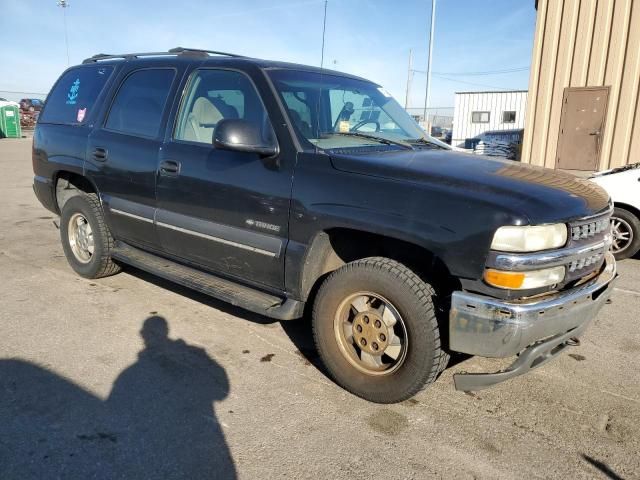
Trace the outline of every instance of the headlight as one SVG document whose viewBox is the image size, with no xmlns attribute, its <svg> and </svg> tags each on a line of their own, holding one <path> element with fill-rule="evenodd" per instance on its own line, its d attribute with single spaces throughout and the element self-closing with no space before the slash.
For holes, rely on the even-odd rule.
<svg viewBox="0 0 640 480">
<path fill-rule="evenodd" d="M 565 266 L 544 269 L 524 272 L 503 271 L 492 269 L 485 270 L 484 278 L 487 283 L 495 287 L 506 289 L 519 289 L 519 290 L 540 288 L 557 284 L 561 282 L 565 276 Z"/>
<path fill-rule="evenodd" d="M 508 226 L 500 227 L 494 235 L 491 247 L 492 250 L 511 252 L 532 252 L 562 247 L 566 244 L 567 238 L 567 228 L 565 224 L 552 224 L 554 225 L 531 226 Z"/>
</svg>

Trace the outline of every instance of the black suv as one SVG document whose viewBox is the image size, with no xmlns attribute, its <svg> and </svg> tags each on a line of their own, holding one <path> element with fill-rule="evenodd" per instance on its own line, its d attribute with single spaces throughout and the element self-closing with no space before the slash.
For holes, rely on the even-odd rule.
<svg viewBox="0 0 640 480">
<path fill-rule="evenodd" d="M 436 379 L 453 352 L 490 357 L 518 356 L 512 366 L 502 372 L 455 375 L 457 389 L 477 390 L 529 371 L 574 343 L 609 296 L 617 268 L 609 251 L 611 202 L 601 187 L 572 176 L 535 167 L 459 153 L 427 135 L 381 86 L 357 77 L 316 68 L 208 51 L 179 48 L 150 54 L 97 55 L 64 72 L 51 91 L 36 128 L 33 142 L 34 190 L 42 205 L 61 216 L 61 239 L 67 259 L 77 273 L 90 279 L 113 275 L 126 263 L 277 320 L 292 320 L 310 312 L 317 349 L 330 375 L 345 389 L 374 402 L 396 402 L 408 398 Z"/>
</svg>

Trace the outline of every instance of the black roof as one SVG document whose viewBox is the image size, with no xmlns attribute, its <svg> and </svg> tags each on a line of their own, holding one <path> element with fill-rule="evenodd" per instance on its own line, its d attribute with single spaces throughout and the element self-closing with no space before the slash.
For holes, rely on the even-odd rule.
<svg viewBox="0 0 640 480">
<path fill-rule="evenodd" d="M 274 68 L 275 69 L 284 69 L 299 70 L 317 73 L 332 74 L 360 80 L 369 81 L 366 79 L 353 75 L 329 69 L 293 63 L 253 58 L 237 54 L 217 51 L 177 47 L 164 52 L 127 53 L 123 54 L 97 54 L 84 60 L 82 64 L 103 63 L 109 63 L 123 61 L 138 61 L 153 60 L 154 58 L 172 56 L 183 61 L 186 60 L 195 60 L 209 64 L 217 64 L 221 62 L 227 63 L 230 59 L 237 63 L 250 63 L 264 69 Z"/>
</svg>

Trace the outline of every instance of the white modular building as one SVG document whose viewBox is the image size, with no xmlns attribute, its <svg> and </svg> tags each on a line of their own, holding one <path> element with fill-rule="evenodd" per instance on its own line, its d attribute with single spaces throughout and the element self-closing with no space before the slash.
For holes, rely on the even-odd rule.
<svg viewBox="0 0 640 480">
<path fill-rule="evenodd" d="M 465 141 L 469 149 L 469 140 L 478 137 L 487 131 L 519 130 L 524 128 L 527 96 L 527 90 L 511 91 L 459 92 L 455 93 L 455 102 L 451 146 L 465 148 Z"/>
</svg>

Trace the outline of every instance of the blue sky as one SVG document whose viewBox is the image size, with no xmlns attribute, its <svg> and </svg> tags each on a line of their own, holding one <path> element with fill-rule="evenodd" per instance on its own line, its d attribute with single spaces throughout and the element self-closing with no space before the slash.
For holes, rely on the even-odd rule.
<svg viewBox="0 0 640 480">
<path fill-rule="evenodd" d="M 324 0 L 184 0 L 180 1 L 158 0 L 70 0 L 67 15 L 70 60 L 72 65 L 98 52 L 158 51 L 177 46 L 209 48 L 263 58 L 284 60 L 314 65 L 320 64 Z M 527 88 L 529 72 L 524 70 L 498 75 L 458 75 L 458 73 L 516 69 L 529 66 L 535 25 L 534 0 L 438 0 L 432 70 L 440 75 L 432 78 L 431 106 L 453 106 L 455 91 Z M 426 69 L 430 0 L 329 0 L 325 50 L 325 66 L 369 78 L 384 86 L 404 105 L 409 49 L 414 50 L 414 69 Z M 0 78 L 0 96 L 11 97 L 4 91 L 46 92 L 67 64 L 64 38 L 63 13 L 54 0 L 0 0 Z M 416 73 L 413 80 L 410 106 L 421 107 L 424 101 L 425 74 Z"/>
</svg>

